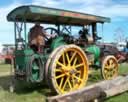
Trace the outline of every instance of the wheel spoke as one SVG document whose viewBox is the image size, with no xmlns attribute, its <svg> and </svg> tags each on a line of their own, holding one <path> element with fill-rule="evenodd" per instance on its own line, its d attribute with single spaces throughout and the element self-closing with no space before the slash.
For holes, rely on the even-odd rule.
<svg viewBox="0 0 128 102">
<path fill-rule="evenodd" d="M 74 58 L 77 53 L 76 51 L 75 51 L 72 56 L 70 60 L 70 64 L 72 62 Z"/>
<path fill-rule="evenodd" d="M 68 77 L 65 82 L 62 89 L 64 90 L 68 81 L 69 77 Z"/>
<path fill-rule="evenodd" d="M 109 70 L 105 71 L 107 72 L 104 71 L 106 78 L 107 79 L 111 79 L 113 76 L 113 71 Z"/>
<path fill-rule="evenodd" d="M 78 71 L 75 72 L 78 73 L 81 75 L 81 71 L 80 70 Z"/>
<path fill-rule="evenodd" d="M 74 81 L 74 77 L 72 75 L 71 79 L 72 77 L 72 85 L 74 89 L 75 82 Z"/>
<path fill-rule="evenodd" d="M 107 64 L 105 64 L 105 68 L 109 69 L 111 67 Z"/>
<path fill-rule="evenodd" d="M 64 52 L 62 56 L 63 60 L 63 64 L 66 65 L 65 61 L 65 57 Z"/>
<path fill-rule="evenodd" d="M 109 74 L 110 78 L 114 77 L 113 76 L 113 73 L 111 71 Z"/>
<path fill-rule="evenodd" d="M 109 60 L 109 64 L 112 65 L 113 64 L 113 60 L 111 60 L 113 59 Z"/>
<path fill-rule="evenodd" d="M 105 75 L 108 71 L 106 70 L 104 70 Z"/>
<path fill-rule="evenodd" d="M 71 90 L 72 88 L 72 87 L 69 79 L 68 78 L 68 83 Z"/>
<path fill-rule="evenodd" d="M 73 63 L 73 66 L 75 66 L 77 61 L 77 57 L 76 57 Z"/>
<path fill-rule="evenodd" d="M 65 74 L 61 74 L 55 77 L 57 79 L 65 76 Z"/>
<path fill-rule="evenodd" d="M 77 68 L 85 65 L 83 64 L 85 63 L 81 63 L 75 66 L 75 68 Z"/>
<path fill-rule="evenodd" d="M 80 81 L 81 83 L 82 81 L 82 79 L 74 75 L 73 76 L 73 77 Z"/>
<path fill-rule="evenodd" d="M 110 75 L 108 74 L 106 75 L 107 79 L 110 79 Z"/>
<path fill-rule="evenodd" d="M 112 68 L 115 68 L 117 66 L 114 62 L 112 65 Z"/>
<path fill-rule="evenodd" d="M 59 87 L 61 88 L 64 80 L 64 76 L 62 79 L 61 77 L 61 81 Z"/>
<path fill-rule="evenodd" d="M 109 69 L 105 67 L 104 70 L 105 71 L 109 71 Z"/>
<path fill-rule="evenodd" d="M 66 57 L 69 65 L 70 62 L 68 53 L 66 53 Z"/>
<path fill-rule="evenodd" d="M 58 61 L 57 60 L 57 64 L 63 67 L 62 68 L 63 70 L 65 67 L 65 65 Z"/>
<path fill-rule="evenodd" d="M 63 71 L 59 68 L 54 70 L 56 71 L 54 72 L 61 72 Z"/>
</svg>

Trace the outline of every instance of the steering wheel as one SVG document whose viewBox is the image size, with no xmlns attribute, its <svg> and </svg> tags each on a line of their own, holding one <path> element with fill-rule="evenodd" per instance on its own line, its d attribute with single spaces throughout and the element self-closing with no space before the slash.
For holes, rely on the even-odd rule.
<svg viewBox="0 0 128 102">
<path fill-rule="evenodd" d="M 57 29 L 50 27 L 44 29 L 47 34 L 51 35 L 55 34 L 56 36 L 54 38 L 58 36 L 59 33 L 58 33 Z M 46 45 L 47 45 L 51 44 L 53 37 L 49 37 L 45 36 Z"/>
<path fill-rule="evenodd" d="M 50 27 L 49 27 L 44 29 L 46 32 L 46 33 L 51 35 L 55 34 L 57 37 L 59 33 L 57 30 L 57 29 Z M 48 40 L 51 38 L 47 37 L 45 38 Z"/>
</svg>

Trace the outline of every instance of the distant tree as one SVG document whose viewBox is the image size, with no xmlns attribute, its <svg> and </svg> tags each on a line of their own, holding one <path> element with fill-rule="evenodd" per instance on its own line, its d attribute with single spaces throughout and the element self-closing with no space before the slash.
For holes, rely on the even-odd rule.
<svg viewBox="0 0 128 102">
<path fill-rule="evenodd" d="M 119 27 L 115 30 L 114 37 L 114 41 L 117 42 L 124 42 L 125 41 L 125 37 L 123 29 L 120 27 Z"/>
</svg>

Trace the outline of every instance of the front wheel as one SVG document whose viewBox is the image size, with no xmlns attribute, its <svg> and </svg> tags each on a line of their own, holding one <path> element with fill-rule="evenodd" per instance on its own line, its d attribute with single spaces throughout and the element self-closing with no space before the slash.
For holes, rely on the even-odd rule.
<svg viewBox="0 0 128 102">
<path fill-rule="evenodd" d="M 113 56 L 111 55 L 107 55 L 109 56 L 105 56 L 102 64 L 101 72 L 102 76 L 105 80 L 109 80 L 115 78 L 118 74 L 118 63 L 117 59 Z"/>
</svg>

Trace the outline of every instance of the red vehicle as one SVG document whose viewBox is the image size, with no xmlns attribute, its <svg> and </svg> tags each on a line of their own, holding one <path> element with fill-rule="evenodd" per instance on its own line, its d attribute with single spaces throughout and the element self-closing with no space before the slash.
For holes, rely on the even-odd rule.
<svg viewBox="0 0 128 102">
<path fill-rule="evenodd" d="M 5 64 L 11 64 L 11 60 L 13 57 L 14 48 L 13 45 L 6 45 L 8 44 L 4 45 L 6 47 L 3 48 L 1 58 L 5 60 Z"/>
</svg>

